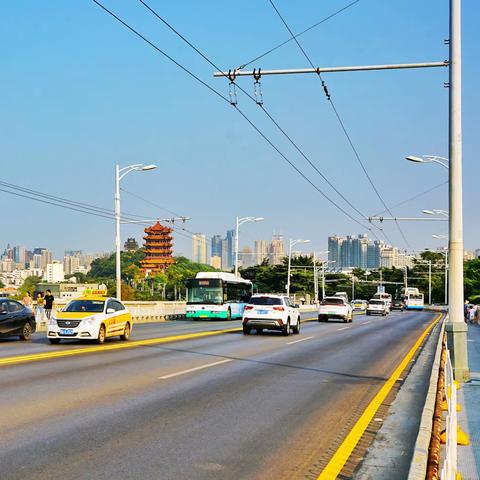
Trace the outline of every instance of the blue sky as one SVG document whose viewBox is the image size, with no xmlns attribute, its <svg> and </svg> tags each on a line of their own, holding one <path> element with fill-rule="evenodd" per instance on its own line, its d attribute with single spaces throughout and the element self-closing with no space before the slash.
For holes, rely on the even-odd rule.
<svg viewBox="0 0 480 480">
<path fill-rule="evenodd" d="M 168 209 L 190 217 L 187 229 L 212 235 L 232 227 L 236 214 L 265 216 L 265 222 L 244 226 L 241 244 L 280 233 L 287 237 L 312 239 L 308 249 L 325 249 L 327 235 L 364 233 L 362 229 L 337 210 L 299 176 L 228 104 L 224 103 L 122 27 L 89 0 L 75 2 L 22 0 L 4 4 L 0 29 L 2 112 L 0 119 L 1 180 L 71 199 L 113 209 L 114 164 L 155 163 L 160 167 L 154 172 L 129 174 L 122 187 Z M 447 156 L 448 92 L 443 86 L 448 69 L 325 74 L 325 80 L 364 163 L 387 204 L 391 206 L 446 180 L 446 170 L 432 165 L 415 165 L 402 160 L 407 154 L 434 154 Z M 330 66 L 444 60 L 449 55 L 443 41 L 448 35 L 448 0 L 401 1 L 363 0 L 299 39 L 316 66 Z M 349 147 L 314 75 L 265 77 L 262 81 L 265 106 L 324 174 L 367 216 L 383 209 Z M 222 68 L 233 68 L 289 37 L 267 0 L 235 2 L 164 2 L 149 0 L 151 5 Z M 9 227 L 0 229 L 0 245 L 50 246 L 59 256 L 65 248 L 102 251 L 113 249 L 113 222 L 36 203 L 0 192 L 0 199 Z M 475 155 L 480 149 L 478 76 L 480 5 L 473 0 L 463 0 L 463 87 L 465 247 L 480 248 L 477 208 L 479 168 Z M 136 0 L 104 0 L 106 5 L 227 97 L 227 81 L 212 78 L 213 69 L 170 32 Z M 257 106 L 239 94 L 239 106 L 324 193 L 338 200 L 336 195 L 268 121 Z M 300 31 L 348 3 L 344 0 L 292 2 L 277 0 L 276 4 L 295 32 Z M 439 246 L 430 234 L 447 232 L 446 222 L 402 223 L 410 245 L 416 249 Z M 308 66 L 293 42 L 251 66 L 264 68 L 294 68 Z M 446 185 L 394 211 L 397 216 L 419 214 L 422 209 L 448 208 Z M 122 198 L 124 211 L 156 218 L 172 215 L 126 194 Z M 406 247 L 394 224 L 385 224 L 385 230 L 396 246 Z M 176 235 L 176 253 L 190 254 L 190 239 Z M 141 237 L 140 226 L 124 226 L 122 235 Z M 243 77 L 238 83 L 253 94 L 253 80 Z"/>
</svg>

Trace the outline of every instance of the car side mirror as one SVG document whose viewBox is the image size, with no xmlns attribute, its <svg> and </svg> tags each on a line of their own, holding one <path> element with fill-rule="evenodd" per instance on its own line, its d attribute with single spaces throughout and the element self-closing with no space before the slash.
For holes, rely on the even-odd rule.
<svg viewBox="0 0 480 480">
<path fill-rule="evenodd" d="M 294 304 L 293 307 L 296 308 L 300 308 L 299 304 Z"/>
<path fill-rule="evenodd" d="M 114 308 L 107 308 L 106 313 L 108 314 L 112 314 L 116 312 Z"/>
</svg>

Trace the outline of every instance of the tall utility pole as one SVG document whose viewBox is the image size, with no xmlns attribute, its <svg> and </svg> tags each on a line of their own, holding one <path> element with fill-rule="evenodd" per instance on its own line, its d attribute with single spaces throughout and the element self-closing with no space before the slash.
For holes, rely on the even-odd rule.
<svg viewBox="0 0 480 480">
<path fill-rule="evenodd" d="M 429 305 L 433 304 L 432 303 L 432 262 L 433 261 L 429 260 Z"/>
<path fill-rule="evenodd" d="M 449 316 L 446 325 L 447 336 L 452 355 L 452 361 L 455 377 L 459 381 L 467 381 L 469 377 L 467 346 L 467 326 L 464 321 L 463 314 L 464 291 L 463 286 L 463 227 L 462 194 L 462 138 L 461 115 L 461 0 L 450 0 L 450 19 L 449 62 L 437 62 L 337 67 L 272 70 L 261 70 L 261 76 L 270 75 L 307 74 L 319 74 L 323 72 L 342 72 L 443 67 L 449 67 L 449 159 L 450 163 L 449 176 L 449 246 L 450 268 L 449 295 Z M 260 79 L 260 69 L 252 71 L 233 69 L 227 71 L 214 73 L 214 77 L 224 77 L 233 83 L 238 76 L 249 76 Z"/>
<path fill-rule="evenodd" d="M 446 325 L 448 344 L 452 352 L 452 361 L 455 378 L 459 381 L 468 381 L 470 376 L 468 364 L 467 341 L 467 332 L 468 328 L 464 320 L 463 306 L 464 302 L 463 257 L 463 216 L 462 193 L 462 127 L 461 102 L 461 0 L 450 0 L 449 79 L 449 201 L 449 266 L 450 270 L 449 293 L 449 316 Z"/>
<path fill-rule="evenodd" d="M 314 269 L 313 267 L 314 275 L 314 298 L 315 304 L 318 304 L 318 282 L 317 267 L 316 256 L 316 252 L 313 252 L 313 263 Z"/>
</svg>

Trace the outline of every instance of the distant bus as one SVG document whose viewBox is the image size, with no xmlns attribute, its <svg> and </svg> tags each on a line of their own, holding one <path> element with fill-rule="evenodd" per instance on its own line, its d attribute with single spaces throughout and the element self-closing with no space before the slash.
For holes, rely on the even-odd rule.
<svg viewBox="0 0 480 480">
<path fill-rule="evenodd" d="M 252 283 L 248 280 L 238 277 L 231 273 L 219 272 L 198 272 L 195 278 L 187 281 L 187 295 L 186 318 L 191 318 L 195 319 L 202 318 L 216 318 L 229 320 L 232 319 L 242 318 L 244 307 L 248 302 L 252 294 Z"/>
<path fill-rule="evenodd" d="M 378 292 L 374 294 L 372 298 L 377 299 L 383 300 L 387 302 L 388 306 L 390 307 L 392 303 L 392 295 L 387 293 L 382 292 Z"/>
<path fill-rule="evenodd" d="M 422 310 L 424 307 L 424 297 L 423 293 L 418 292 L 418 288 L 416 292 L 412 292 L 407 290 L 404 295 L 404 303 L 406 309 L 411 309 Z"/>
</svg>

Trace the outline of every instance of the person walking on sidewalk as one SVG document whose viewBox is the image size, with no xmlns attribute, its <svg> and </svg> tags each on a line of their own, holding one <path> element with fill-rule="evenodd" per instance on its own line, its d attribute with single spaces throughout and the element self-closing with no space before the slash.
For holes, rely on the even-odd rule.
<svg viewBox="0 0 480 480">
<path fill-rule="evenodd" d="M 33 309 L 33 301 L 29 291 L 27 291 L 24 296 L 22 300 L 22 302 L 25 306 L 31 308 L 29 309 Z"/>
<path fill-rule="evenodd" d="M 45 302 L 43 292 L 39 292 L 37 295 L 36 302 L 36 307 L 35 316 L 37 324 L 41 324 L 43 320 L 44 314 L 44 308 Z"/>
<path fill-rule="evenodd" d="M 476 306 L 472 305 L 470 305 L 468 312 L 468 320 L 470 324 L 473 324 L 475 322 L 476 312 Z"/>
<path fill-rule="evenodd" d="M 46 294 L 44 298 L 45 302 L 45 313 L 47 320 L 50 320 L 52 309 L 53 309 L 54 297 L 52 294 L 50 289 L 46 289 Z"/>
</svg>

